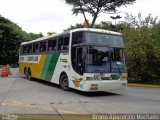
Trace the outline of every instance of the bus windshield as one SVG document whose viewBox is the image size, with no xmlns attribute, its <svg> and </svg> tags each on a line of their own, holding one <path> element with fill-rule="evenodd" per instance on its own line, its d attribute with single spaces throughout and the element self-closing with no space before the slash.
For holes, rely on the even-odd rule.
<svg viewBox="0 0 160 120">
<path fill-rule="evenodd" d="M 126 72 L 125 65 L 124 53 L 124 49 L 117 48 L 113 48 L 103 47 L 90 46 L 87 53 L 86 62 L 86 67 L 85 72 L 93 73 L 98 72 L 103 73 L 107 72 L 108 73 L 110 72 L 115 73 L 119 73 Z"/>
<path fill-rule="evenodd" d="M 84 33 L 85 41 L 86 43 L 90 43 L 101 44 L 105 45 L 109 47 L 119 47 L 123 48 L 124 46 L 122 36 L 108 34 L 100 33 L 90 32 L 86 32 Z"/>
<path fill-rule="evenodd" d="M 106 34 L 105 33 L 91 32 L 78 32 L 73 34 L 72 43 L 72 61 L 73 67 L 77 72 L 81 74 L 86 73 L 122 73 L 126 72 L 125 61 L 126 56 L 125 55 L 125 50 L 122 36 Z"/>
<path fill-rule="evenodd" d="M 122 48 L 126 47 L 124 45 L 122 36 L 118 35 L 109 34 L 96 32 L 90 32 L 86 31 L 84 32 L 77 32 L 73 33 L 72 45 L 73 44 L 78 44 L 82 43 L 96 45 L 103 45 L 109 47 L 117 47 Z"/>
</svg>

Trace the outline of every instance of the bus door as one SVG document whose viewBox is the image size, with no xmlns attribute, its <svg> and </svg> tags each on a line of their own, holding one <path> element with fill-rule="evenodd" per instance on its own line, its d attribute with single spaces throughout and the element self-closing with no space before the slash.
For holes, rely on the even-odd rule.
<svg viewBox="0 0 160 120">
<path fill-rule="evenodd" d="M 87 53 L 87 48 L 85 47 L 77 47 L 76 50 L 76 57 L 75 55 L 76 59 L 76 70 L 80 75 L 84 75 L 83 74 L 85 71 L 85 62 L 87 54 L 86 51 Z"/>
</svg>

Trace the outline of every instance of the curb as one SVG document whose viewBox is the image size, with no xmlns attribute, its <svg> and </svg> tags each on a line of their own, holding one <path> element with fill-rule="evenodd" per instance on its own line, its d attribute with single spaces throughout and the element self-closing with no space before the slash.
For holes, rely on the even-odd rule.
<svg viewBox="0 0 160 120">
<path fill-rule="evenodd" d="M 160 88 L 160 85 L 151 85 L 139 84 L 132 84 L 128 83 L 128 86 L 131 87 L 138 87 L 151 88 Z"/>
</svg>

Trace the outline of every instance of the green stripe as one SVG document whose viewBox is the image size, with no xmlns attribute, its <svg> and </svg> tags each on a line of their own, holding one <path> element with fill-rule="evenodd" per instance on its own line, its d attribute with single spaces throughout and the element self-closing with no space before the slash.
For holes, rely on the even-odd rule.
<svg viewBox="0 0 160 120">
<path fill-rule="evenodd" d="M 49 81 L 51 81 L 51 79 L 53 75 L 57 62 L 60 55 L 59 53 L 54 53 L 56 54 L 48 54 L 45 62 L 43 68 L 41 75 L 41 79 Z"/>
</svg>

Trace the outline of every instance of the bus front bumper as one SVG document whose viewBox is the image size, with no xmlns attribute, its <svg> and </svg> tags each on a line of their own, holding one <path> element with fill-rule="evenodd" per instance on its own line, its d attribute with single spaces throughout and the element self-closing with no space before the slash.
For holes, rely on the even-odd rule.
<svg viewBox="0 0 160 120">
<path fill-rule="evenodd" d="M 126 89 L 127 85 L 127 80 L 122 80 L 124 81 L 120 80 L 107 80 L 103 81 L 102 79 L 102 81 L 98 81 L 94 80 L 95 81 L 83 81 L 80 85 L 80 90 L 83 91 L 93 92 L 96 91 L 108 91 L 117 90 L 121 90 Z"/>
</svg>

